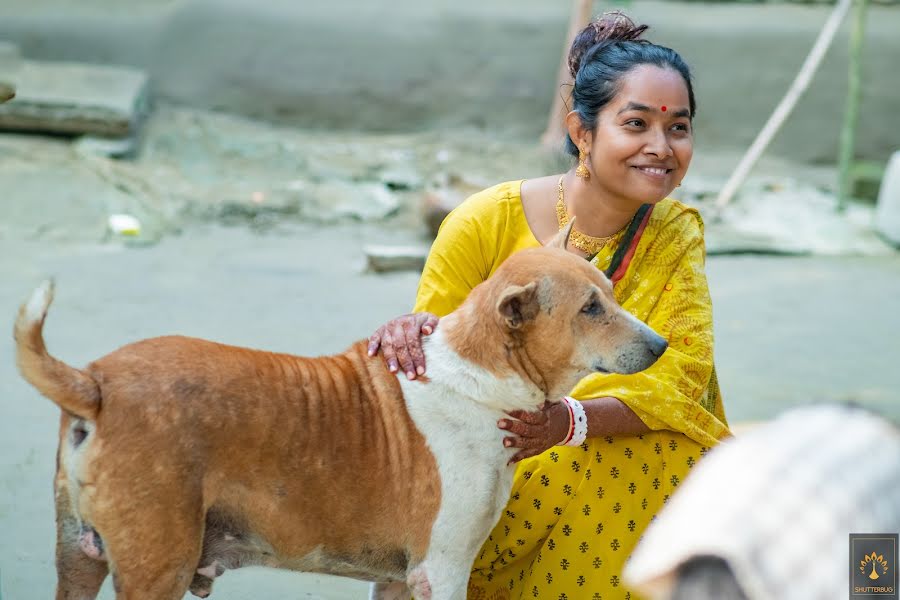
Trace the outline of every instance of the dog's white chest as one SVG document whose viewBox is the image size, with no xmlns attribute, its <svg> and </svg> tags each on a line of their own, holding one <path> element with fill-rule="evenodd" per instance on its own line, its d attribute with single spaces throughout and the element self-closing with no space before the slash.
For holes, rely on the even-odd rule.
<svg viewBox="0 0 900 600">
<path fill-rule="evenodd" d="M 432 383 L 420 384 L 406 382 L 402 384 L 408 411 L 435 457 L 441 479 L 442 506 L 448 502 L 471 503 L 477 511 L 481 505 L 500 503 L 505 504 L 512 481 L 513 468 L 506 464 L 513 451 L 503 447 L 502 441 L 506 433 L 496 426 L 503 413 L 468 401 L 452 394 L 433 394 L 440 388 Z"/>
<path fill-rule="evenodd" d="M 502 440 L 509 433 L 497 428 L 498 420 L 506 416 L 501 406 L 508 400 L 513 402 L 534 396 L 534 389 L 518 378 L 499 379 L 485 370 L 462 359 L 448 347 L 438 330 L 428 341 L 426 352 L 429 382 L 400 380 L 407 409 L 435 457 L 441 481 L 441 502 L 432 532 L 428 555 L 440 564 L 438 557 L 453 554 L 468 567 L 507 503 L 515 468 L 506 463 L 516 450 L 503 447 Z"/>
</svg>

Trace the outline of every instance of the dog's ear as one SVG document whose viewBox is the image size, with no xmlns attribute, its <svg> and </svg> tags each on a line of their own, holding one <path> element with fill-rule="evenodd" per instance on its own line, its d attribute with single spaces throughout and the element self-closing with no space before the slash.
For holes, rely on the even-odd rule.
<svg viewBox="0 0 900 600">
<path fill-rule="evenodd" d="M 531 282 L 525 286 L 511 285 L 502 292 L 497 303 L 497 311 L 509 329 L 519 329 L 528 321 L 534 318 L 540 310 L 537 294 L 537 282 Z"/>
<path fill-rule="evenodd" d="M 575 220 L 575 216 L 572 216 L 566 226 L 557 233 L 547 245 L 547 247 L 554 248 L 559 248 L 565 250 L 567 247 L 568 242 Z"/>
</svg>

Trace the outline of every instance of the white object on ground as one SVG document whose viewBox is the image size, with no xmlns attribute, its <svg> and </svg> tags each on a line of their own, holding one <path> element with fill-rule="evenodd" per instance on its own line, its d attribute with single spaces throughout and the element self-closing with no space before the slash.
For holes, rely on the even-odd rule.
<svg viewBox="0 0 900 600">
<path fill-rule="evenodd" d="M 126 214 L 114 214 L 109 217 L 108 221 L 109 229 L 114 233 L 127 236 L 140 236 L 141 228 L 140 222 L 134 216 Z"/>
<path fill-rule="evenodd" d="M 879 191 L 875 222 L 875 227 L 877 231 L 893 244 L 900 246 L 900 150 L 894 152 L 887 166 Z"/>
</svg>

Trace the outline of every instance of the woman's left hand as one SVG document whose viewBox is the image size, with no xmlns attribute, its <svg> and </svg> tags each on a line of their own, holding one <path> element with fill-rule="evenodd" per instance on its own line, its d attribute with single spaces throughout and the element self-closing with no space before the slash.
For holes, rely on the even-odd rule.
<svg viewBox="0 0 900 600">
<path fill-rule="evenodd" d="M 568 409 L 564 403 L 560 402 L 551 403 L 547 401 L 540 410 L 534 412 L 518 411 L 512 411 L 508 413 L 511 418 L 499 419 L 498 428 L 508 431 L 514 435 L 505 437 L 503 443 L 505 447 L 522 449 L 510 458 L 508 465 L 529 457 L 537 455 L 562 442 L 568 433 L 570 425 L 570 418 Z"/>
</svg>

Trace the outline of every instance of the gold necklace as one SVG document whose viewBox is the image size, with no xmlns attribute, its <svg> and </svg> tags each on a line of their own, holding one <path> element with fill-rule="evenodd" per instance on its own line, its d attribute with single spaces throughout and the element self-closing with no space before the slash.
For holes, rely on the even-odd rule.
<svg viewBox="0 0 900 600">
<path fill-rule="evenodd" d="M 575 248 L 591 256 L 595 255 L 611 242 L 616 240 L 627 227 L 627 223 L 623 229 L 609 236 L 603 237 L 596 237 L 585 234 L 579 231 L 573 227 L 570 234 L 569 241 Z M 569 216 L 567 212 L 564 198 L 563 183 L 563 177 L 561 176 L 558 182 L 558 199 L 556 207 L 559 229 L 562 230 L 569 221 Z"/>
</svg>

